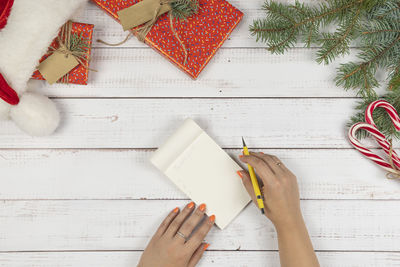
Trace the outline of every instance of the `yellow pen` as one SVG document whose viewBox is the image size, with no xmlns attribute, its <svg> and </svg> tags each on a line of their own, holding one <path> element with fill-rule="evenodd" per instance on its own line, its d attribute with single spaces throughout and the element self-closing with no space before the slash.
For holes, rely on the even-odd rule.
<svg viewBox="0 0 400 267">
<path fill-rule="evenodd" d="M 264 206 L 264 204 L 260 189 L 256 175 L 254 170 L 253 167 L 248 164 L 247 164 L 253 187 L 257 201 L 258 206 L 263 214 L 265 213 Z M 250 155 L 247 147 L 243 137 L 242 136 L 243 147 L 243 151 L 244 155 Z"/>
</svg>

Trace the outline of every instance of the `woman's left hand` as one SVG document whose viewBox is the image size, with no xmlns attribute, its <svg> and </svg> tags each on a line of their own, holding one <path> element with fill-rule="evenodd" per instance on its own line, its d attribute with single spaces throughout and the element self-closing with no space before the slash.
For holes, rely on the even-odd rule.
<svg viewBox="0 0 400 267">
<path fill-rule="evenodd" d="M 144 251 L 139 263 L 137 267 L 194 267 L 198 263 L 209 244 L 203 242 L 205 237 L 213 226 L 215 219 L 214 215 L 204 218 L 205 204 L 200 205 L 196 210 L 192 201 L 181 211 L 177 208 L 170 212 L 162 223 Z"/>
</svg>

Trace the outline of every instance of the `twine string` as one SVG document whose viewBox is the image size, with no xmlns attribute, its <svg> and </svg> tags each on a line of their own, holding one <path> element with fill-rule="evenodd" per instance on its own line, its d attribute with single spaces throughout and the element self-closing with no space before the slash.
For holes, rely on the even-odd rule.
<svg viewBox="0 0 400 267">
<path fill-rule="evenodd" d="M 125 39 L 118 43 L 109 43 L 101 39 L 97 39 L 97 42 L 101 43 L 108 46 L 119 46 L 127 42 L 133 34 L 132 32 L 128 32 L 130 33 L 127 35 Z"/>
<path fill-rule="evenodd" d="M 177 33 L 173 24 L 173 18 L 171 10 L 169 13 L 169 18 L 171 31 L 172 31 L 175 37 L 178 41 L 183 49 L 184 53 L 185 53 L 184 62 L 183 64 L 186 65 L 187 60 L 188 56 L 188 52 L 182 40 L 180 39 L 178 34 Z"/>
<path fill-rule="evenodd" d="M 87 66 L 87 62 L 89 61 L 89 57 L 86 52 L 78 51 L 80 50 L 75 50 L 71 47 L 72 27 L 72 21 L 68 21 L 67 23 L 62 26 L 60 33 L 57 37 L 57 43 L 60 45 L 57 49 L 54 45 L 50 46 L 48 53 L 50 55 L 56 52 L 64 54 L 67 57 L 74 56 L 78 63 L 86 69 L 92 71 L 97 72 L 97 70 L 92 69 Z M 62 83 L 68 83 L 69 79 L 69 73 L 65 74 L 59 81 Z M 86 64 L 83 62 L 86 61 Z"/>
<path fill-rule="evenodd" d="M 139 41 L 144 42 L 147 35 L 162 14 L 160 14 L 161 9 L 162 5 L 168 4 L 174 0 L 160 0 L 160 4 L 158 6 L 155 10 L 154 14 L 151 20 L 147 22 L 143 25 L 133 30 L 128 34 L 124 40 L 118 43 L 109 43 L 103 40 L 99 39 L 96 41 L 98 42 L 108 46 L 119 46 L 127 42 L 132 35 L 135 34 Z M 170 27 L 172 32 L 174 36 L 178 41 L 183 50 L 185 55 L 184 58 L 184 63 L 182 64 L 186 65 L 188 56 L 188 52 L 186 48 L 186 47 L 176 31 L 173 22 L 172 10 L 168 12 L 169 17 Z"/>
<path fill-rule="evenodd" d="M 158 19 L 161 14 L 160 13 L 162 5 L 167 4 L 168 4 L 172 1 L 168 0 L 160 0 L 159 4 L 156 9 L 155 8 L 154 14 L 151 20 L 147 22 L 143 25 L 135 30 L 133 31 L 137 33 L 137 38 L 143 43 L 147 35 L 155 23 Z"/>
</svg>

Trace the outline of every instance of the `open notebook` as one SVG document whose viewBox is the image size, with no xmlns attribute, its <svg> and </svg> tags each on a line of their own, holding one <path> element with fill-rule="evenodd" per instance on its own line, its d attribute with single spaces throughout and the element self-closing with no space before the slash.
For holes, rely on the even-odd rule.
<svg viewBox="0 0 400 267">
<path fill-rule="evenodd" d="M 187 119 L 183 124 L 154 154 L 151 158 L 151 162 L 159 169 L 170 179 L 190 198 L 198 205 L 204 202 L 207 206 L 207 215 L 215 214 L 216 218 L 216 225 L 222 229 L 228 225 L 250 201 L 249 196 L 236 172 L 242 168 L 226 153 L 191 119 Z"/>
</svg>

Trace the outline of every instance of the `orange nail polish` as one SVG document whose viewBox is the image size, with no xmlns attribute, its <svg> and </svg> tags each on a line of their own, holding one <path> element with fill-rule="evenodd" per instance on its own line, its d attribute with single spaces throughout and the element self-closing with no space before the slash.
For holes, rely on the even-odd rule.
<svg viewBox="0 0 400 267">
<path fill-rule="evenodd" d="M 194 202 L 191 202 L 186 206 L 190 209 L 192 209 L 194 206 L 195 205 Z"/>
<path fill-rule="evenodd" d="M 243 178 L 243 173 L 242 175 L 241 171 L 237 171 L 237 175 L 238 174 L 240 178 Z"/>
<path fill-rule="evenodd" d="M 209 218 L 210 222 L 215 222 L 215 215 L 211 215 Z"/>
<path fill-rule="evenodd" d="M 262 152 L 259 153 L 264 155 L 264 153 Z"/>
<path fill-rule="evenodd" d="M 243 155 L 239 155 L 239 158 L 243 158 Z"/>
<path fill-rule="evenodd" d="M 204 243 L 203 249 L 204 251 L 208 249 L 207 248 L 211 245 L 207 243 L 205 245 Z"/>
<path fill-rule="evenodd" d="M 199 210 L 203 212 L 205 211 L 206 207 L 206 205 L 205 204 L 201 204 L 199 207 Z"/>
<path fill-rule="evenodd" d="M 177 207 L 172 211 L 175 213 L 177 213 L 179 210 L 179 208 Z"/>
</svg>

